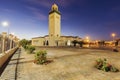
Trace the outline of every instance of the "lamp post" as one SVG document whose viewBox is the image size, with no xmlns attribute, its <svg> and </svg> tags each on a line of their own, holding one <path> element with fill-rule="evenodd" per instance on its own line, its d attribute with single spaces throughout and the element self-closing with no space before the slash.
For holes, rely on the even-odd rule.
<svg viewBox="0 0 120 80">
<path fill-rule="evenodd" d="M 6 48 L 7 48 L 7 50 L 9 49 L 10 46 L 9 46 L 9 27 L 8 27 L 9 26 L 9 23 L 7 21 L 3 21 L 1 24 L 2 26 L 6 28 L 7 27 L 8 28 L 8 32 L 7 32 L 7 44 L 6 45 L 8 46 Z M 3 40 L 4 41 L 4 40 Z M 4 43 L 4 42 L 3 43 Z"/>
<path fill-rule="evenodd" d="M 115 46 L 115 42 L 114 39 L 116 35 L 117 34 L 113 33 L 111 35 L 113 38 L 113 43 Z"/>
<path fill-rule="evenodd" d="M 90 47 L 90 42 L 89 44 L 90 39 L 89 36 L 86 36 L 86 42 L 88 43 L 87 47 Z"/>
<path fill-rule="evenodd" d="M 114 40 L 114 39 L 116 35 L 117 34 L 113 33 L 111 35 L 113 38 L 113 42 Z"/>
<path fill-rule="evenodd" d="M 7 27 L 8 29 L 8 37 L 9 35 L 9 23 L 6 21 L 4 21 L 1 23 L 3 27 Z"/>
<path fill-rule="evenodd" d="M 90 37 L 86 36 L 86 41 L 89 42 L 89 38 Z"/>
</svg>

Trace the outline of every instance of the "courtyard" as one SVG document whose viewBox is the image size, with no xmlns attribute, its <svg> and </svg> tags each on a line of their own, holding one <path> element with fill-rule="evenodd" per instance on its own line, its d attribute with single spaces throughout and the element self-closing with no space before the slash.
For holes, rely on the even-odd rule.
<svg viewBox="0 0 120 80">
<path fill-rule="evenodd" d="M 95 68 L 94 66 L 95 64 L 95 60 L 99 58 L 106 58 L 108 61 L 110 63 L 119 69 L 120 69 L 120 60 L 119 56 L 120 56 L 119 52 L 113 52 L 109 50 L 91 49 L 72 48 L 37 48 L 37 50 L 47 50 L 47 58 L 52 61 L 51 63 L 42 65 L 38 65 L 33 63 L 34 59 L 34 54 L 28 54 L 22 49 L 20 54 L 19 56 L 19 60 L 17 68 L 18 69 L 14 72 L 14 68 L 12 71 L 13 66 L 10 70 L 8 69 L 8 70 L 6 69 L 10 66 L 12 66 L 16 65 L 15 60 L 17 59 L 12 59 L 10 60 L 14 62 L 10 62 L 7 67 L 3 73 L 3 74 L 1 77 L 2 80 L 15 80 L 15 79 L 11 78 L 11 77 L 15 75 L 13 73 L 17 74 L 16 75 L 16 79 L 17 80 L 120 80 L 120 72 L 115 73 L 111 72 L 104 72 Z M 13 74 L 11 75 L 8 73 L 12 73 Z M 11 70 L 12 72 L 10 72 Z"/>
</svg>

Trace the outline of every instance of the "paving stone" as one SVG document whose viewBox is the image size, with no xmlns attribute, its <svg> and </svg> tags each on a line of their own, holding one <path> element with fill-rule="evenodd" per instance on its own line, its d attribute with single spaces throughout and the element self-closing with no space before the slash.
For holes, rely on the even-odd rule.
<svg viewBox="0 0 120 80">
<path fill-rule="evenodd" d="M 17 62 L 19 58 L 19 53 L 20 55 L 19 50 L 17 50 L 14 54 L 10 60 L 10 61 L 5 69 L 2 74 L 0 78 L 0 80 L 15 80 L 16 74 L 17 74 L 16 70 L 17 66 Z"/>
<path fill-rule="evenodd" d="M 18 65 L 17 66 L 17 80 L 120 80 L 120 72 L 115 73 L 109 72 L 104 72 L 100 70 L 98 70 L 94 67 L 95 63 L 95 60 L 99 58 L 106 58 L 108 61 L 109 62 L 115 66 L 120 70 L 120 57 L 119 59 L 120 54 L 118 53 L 107 50 L 91 49 L 84 49 L 66 48 L 60 48 L 62 49 L 56 48 L 39 48 L 36 50 L 47 50 L 48 55 L 47 56 L 48 59 L 52 59 L 54 61 L 46 65 L 38 65 L 33 63 L 34 58 L 34 54 L 27 54 L 23 48 L 21 51 L 21 52 Z M 3 80 L 7 79 L 10 80 L 14 80 L 15 70 L 16 64 L 12 64 L 14 63 L 16 63 L 14 59 L 19 56 L 17 55 L 19 54 L 15 54 L 12 58 L 9 64 L 11 64 L 12 65 L 8 65 L 9 67 L 8 69 L 6 68 L 7 71 L 5 72 L 4 70 L 4 74 L 2 78 Z M 11 72 L 13 73 L 10 73 Z"/>
</svg>

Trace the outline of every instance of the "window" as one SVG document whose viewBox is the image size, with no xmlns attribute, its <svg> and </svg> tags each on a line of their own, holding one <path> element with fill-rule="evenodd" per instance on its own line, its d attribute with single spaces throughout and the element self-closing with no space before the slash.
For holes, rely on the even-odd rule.
<svg viewBox="0 0 120 80">
<path fill-rule="evenodd" d="M 38 44 L 39 40 L 33 40 L 34 45 L 35 44 Z"/>
</svg>

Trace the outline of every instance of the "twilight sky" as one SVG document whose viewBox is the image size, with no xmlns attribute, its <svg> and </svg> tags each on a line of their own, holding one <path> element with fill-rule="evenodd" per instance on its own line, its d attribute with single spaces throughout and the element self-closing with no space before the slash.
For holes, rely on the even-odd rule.
<svg viewBox="0 0 120 80">
<path fill-rule="evenodd" d="M 9 27 L 10 33 L 13 33 L 21 38 L 25 38 L 30 39 L 33 37 L 43 36 L 48 34 L 48 14 L 50 10 L 53 3 L 56 3 L 59 7 L 59 11 L 61 12 L 62 16 L 61 30 L 61 34 L 64 35 L 78 36 L 84 38 L 86 37 L 84 36 L 88 36 L 93 40 L 98 39 L 103 40 L 103 39 L 107 40 L 112 39 L 110 35 L 113 32 L 117 34 L 116 38 L 120 37 L 120 0 L 0 0 L 0 23 L 4 21 L 8 21 L 9 23 Z M 0 25 L 0 33 L 7 31 L 8 31 L 8 28 L 6 27 L 2 27 L 2 25 Z"/>
</svg>

